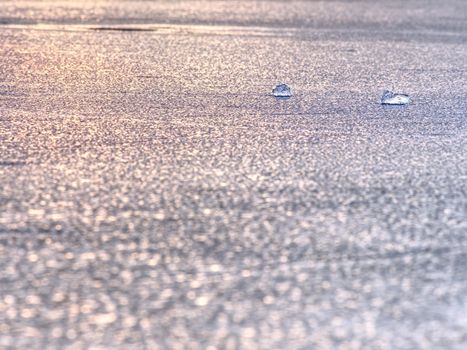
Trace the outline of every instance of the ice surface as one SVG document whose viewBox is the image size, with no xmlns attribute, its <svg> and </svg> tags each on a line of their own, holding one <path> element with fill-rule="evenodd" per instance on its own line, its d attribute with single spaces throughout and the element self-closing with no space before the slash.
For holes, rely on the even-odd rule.
<svg viewBox="0 0 467 350">
<path fill-rule="evenodd" d="M 127 348 L 310 349 L 467 349 L 467 233 L 465 183 L 467 156 L 466 84 L 462 76 L 467 55 L 465 0 L 423 1 L 390 2 L 384 1 L 239 1 L 144 0 L 46 1 L 0 1 L 0 90 L 7 93 L 0 96 L 0 270 L 0 349 Z M 398 92 L 417 91 L 416 108 L 378 105 L 385 88 Z M 167 25 L 165 30 L 132 32 L 101 30 L 78 31 L 76 22 L 95 27 L 139 27 Z M 267 97 L 278 83 L 289 83 L 294 97 Z M 33 25 L 37 21 L 65 26 L 67 30 Z M 367 106 L 364 101 L 376 88 L 375 103 Z M 25 23 L 21 30 L 3 23 Z"/>
<path fill-rule="evenodd" d="M 404 105 L 409 104 L 411 100 L 410 99 L 408 95 L 404 94 L 394 93 L 390 91 L 386 90 L 383 94 L 381 98 L 381 104 L 386 105 Z"/>
<path fill-rule="evenodd" d="M 272 91 L 273 96 L 278 97 L 290 97 L 293 95 L 289 86 L 285 84 L 279 84 L 274 87 Z"/>
</svg>

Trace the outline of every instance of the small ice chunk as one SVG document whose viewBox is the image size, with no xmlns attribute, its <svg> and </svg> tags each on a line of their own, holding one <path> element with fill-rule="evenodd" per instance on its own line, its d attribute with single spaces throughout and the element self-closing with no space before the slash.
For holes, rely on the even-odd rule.
<svg viewBox="0 0 467 350">
<path fill-rule="evenodd" d="M 272 91 L 273 96 L 278 97 L 290 97 L 293 95 L 289 86 L 285 84 L 280 84 L 276 86 L 275 86 Z"/>
<path fill-rule="evenodd" d="M 408 95 L 404 94 L 394 93 L 390 91 L 386 90 L 381 98 L 381 104 L 384 105 L 405 105 L 410 103 L 411 101 Z"/>
</svg>

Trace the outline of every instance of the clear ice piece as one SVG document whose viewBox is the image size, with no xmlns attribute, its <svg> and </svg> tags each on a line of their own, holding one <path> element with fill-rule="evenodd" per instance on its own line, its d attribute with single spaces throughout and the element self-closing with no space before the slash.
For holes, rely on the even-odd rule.
<svg viewBox="0 0 467 350">
<path fill-rule="evenodd" d="M 408 95 L 404 94 L 394 93 L 390 91 L 386 90 L 381 98 L 381 104 L 384 105 L 405 105 L 410 103 L 411 101 Z"/>
<path fill-rule="evenodd" d="M 293 95 L 289 86 L 285 84 L 280 84 L 276 86 L 275 86 L 272 91 L 273 96 L 278 97 L 290 97 Z"/>
</svg>

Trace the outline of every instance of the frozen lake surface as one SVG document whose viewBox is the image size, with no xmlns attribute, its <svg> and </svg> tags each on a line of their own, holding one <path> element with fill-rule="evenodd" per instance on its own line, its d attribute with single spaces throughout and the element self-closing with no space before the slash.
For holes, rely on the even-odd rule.
<svg viewBox="0 0 467 350">
<path fill-rule="evenodd" d="M 0 321 L 0 348 L 31 349 L 467 349 L 467 15 L 465 0 L 422 1 L 181 1 L 1 1 L 0 6 Z M 384 89 L 409 94 L 409 106 L 381 106 L 380 99 Z M 273 86 L 288 83 L 294 95 L 285 101 L 270 96 Z"/>
</svg>

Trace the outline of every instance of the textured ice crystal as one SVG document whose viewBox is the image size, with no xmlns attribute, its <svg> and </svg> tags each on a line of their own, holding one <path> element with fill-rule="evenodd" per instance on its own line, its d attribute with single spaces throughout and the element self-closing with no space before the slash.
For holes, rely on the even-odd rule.
<svg viewBox="0 0 467 350">
<path fill-rule="evenodd" d="M 394 93 L 390 91 L 386 90 L 381 98 L 381 104 L 384 105 L 404 105 L 409 104 L 411 100 L 410 99 L 408 95 L 404 94 Z"/>
<path fill-rule="evenodd" d="M 285 84 L 280 84 L 276 86 L 275 86 L 272 91 L 273 96 L 278 97 L 290 97 L 293 95 L 289 86 Z"/>
</svg>

